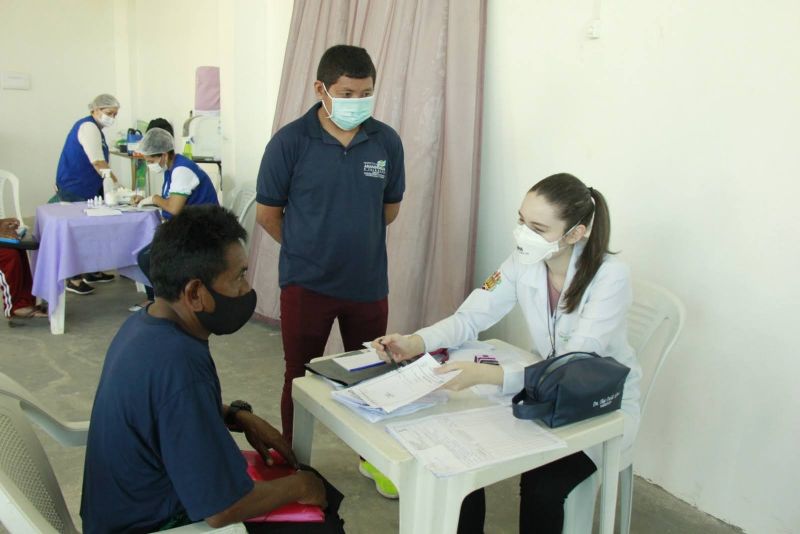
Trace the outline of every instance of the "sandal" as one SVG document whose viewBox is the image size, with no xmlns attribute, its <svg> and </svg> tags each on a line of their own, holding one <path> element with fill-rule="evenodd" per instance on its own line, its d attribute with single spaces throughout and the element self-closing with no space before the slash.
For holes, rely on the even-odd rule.
<svg viewBox="0 0 800 534">
<path fill-rule="evenodd" d="M 20 308 L 12 312 L 12 317 L 15 318 L 27 319 L 34 318 L 48 318 L 48 314 L 34 306 L 32 307 Z"/>
</svg>

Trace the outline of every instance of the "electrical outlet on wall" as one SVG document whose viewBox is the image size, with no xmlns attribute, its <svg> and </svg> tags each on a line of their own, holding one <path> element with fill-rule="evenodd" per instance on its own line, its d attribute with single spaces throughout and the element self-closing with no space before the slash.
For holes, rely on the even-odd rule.
<svg viewBox="0 0 800 534">
<path fill-rule="evenodd" d="M 28 73 L 6 71 L 1 73 L 0 74 L 0 87 L 4 90 L 29 90 L 31 85 L 30 76 Z"/>
</svg>

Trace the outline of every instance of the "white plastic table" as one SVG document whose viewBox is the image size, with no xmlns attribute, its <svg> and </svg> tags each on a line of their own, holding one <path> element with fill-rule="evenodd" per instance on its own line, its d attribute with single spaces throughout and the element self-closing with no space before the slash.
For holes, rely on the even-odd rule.
<svg viewBox="0 0 800 534">
<path fill-rule="evenodd" d="M 414 414 L 371 424 L 331 398 L 332 385 L 316 375 L 309 374 L 293 381 L 294 420 L 293 447 L 299 461 L 310 465 L 315 420 L 319 421 L 384 474 L 396 485 L 400 493 L 399 506 L 400 510 L 399 529 L 400 534 L 421 534 L 426 533 L 447 534 L 456 532 L 461 505 L 464 497 L 473 491 L 599 444 L 603 444 L 601 498 L 600 534 L 612 534 L 614 526 L 621 440 L 623 432 L 623 416 L 619 411 L 551 430 L 567 443 L 567 448 L 537 453 L 446 478 L 438 478 L 420 463 L 385 431 L 385 423 L 414 419 L 440 413 L 446 413 L 493 405 L 491 401 L 467 391 L 452 393 L 449 402 Z M 497 347 L 519 350 L 500 340 L 488 340 Z"/>
</svg>

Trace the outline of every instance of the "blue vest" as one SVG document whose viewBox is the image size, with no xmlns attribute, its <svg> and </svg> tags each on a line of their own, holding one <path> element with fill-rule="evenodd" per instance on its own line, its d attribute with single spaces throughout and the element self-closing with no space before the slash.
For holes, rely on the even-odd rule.
<svg viewBox="0 0 800 534">
<path fill-rule="evenodd" d="M 176 154 L 172 168 L 164 172 L 164 181 L 162 191 L 162 198 L 168 198 L 171 185 L 172 172 L 179 167 L 185 167 L 192 171 L 199 179 L 199 185 L 193 189 L 187 200 L 186 205 L 197 205 L 208 204 L 219 205 L 218 197 L 210 178 L 195 162 L 180 154 Z M 165 219 L 171 219 L 173 215 L 163 210 L 162 214 Z"/>
<path fill-rule="evenodd" d="M 78 139 L 78 131 L 82 124 L 89 122 L 100 129 L 103 153 L 106 162 L 109 162 L 109 151 L 104 134 L 91 116 L 87 116 L 76 122 L 68 134 L 58 163 L 56 183 L 59 190 L 70 193 L 85 200 L 102 193 L 102 178 L 89 159 Z"/>
</svg>

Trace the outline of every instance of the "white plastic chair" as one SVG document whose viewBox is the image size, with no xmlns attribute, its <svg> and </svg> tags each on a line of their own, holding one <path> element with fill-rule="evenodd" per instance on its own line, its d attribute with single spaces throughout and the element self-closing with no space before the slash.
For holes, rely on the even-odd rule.
<svg viewBox="0 0 800 534">
<path fill-rule="evenodd" d="M 223 196 L 222 181 L 222 177 L 220 168 L 217 164 L 198 162 L 198 166 L 208 175 L 213 185 L 218 196 L 218 199 L 221 205 L 224 200 Z"/>
<path fill-rule="evenodd" d="M 255 225 L 255 215 L 253 210 L 256 200 L 256 190 L 251 187 L 238 187 L 233 190 L 231 195 L 232 201 L 228 207 L 237 217 L 239 222 L 248 232 L 248 238 L 245 243 L 245 250 L 249 253 L 250 234 L 251 234 Z"/>
<path fill-rule="evenodd" d="M 68 447 L 85 446 L 89 427 L 89 422 L 62 423 L 49 412 L 24 388 L 4 374 L 0 373 L 0 521 L 11 534 L 38 532 L 48 534 L 62 533 L 75 534 L 79 532 L 72 521 L 50 463 L 30 423 L 35 423 L 61 444 Z M 212 528 L 203 522 L 168 530 L 177 534 L 206 533 L 211 532 L 235 534 L 246 533 L 244 526 L 240 523 L 217 529 Z"/>
<path fill-rule="evenodd" d="M 641 396 L 640 403 L 642 416 L 644 416 L 649 394 L 667 357 L 677 340 L 683 328 L 686 314 L 684 305 L 674 294 L 662 287 L 644 281 L 634 281 L 634 300 L 628 314 L 628 338 L 642 368 L 640 387 Z M 565 503 L 565 518 L 563 534 L 591 534 L 594 516 L 594 507 L 599 481 L 602 475 L 599 471 L 572 490 Z M 621 452 L 619 483 L 620 508 L 619 527 L 620 534 L 629 534 L 632 509 L 633 477 L 633 447 Z"/>
<path fill-rule="evenodd" d="M 0 169 L 0 219 L 7 217 L 5 210 L 5 196 L 6 182 L 10 185 L 11 189 L 13 206 L 15 210 L 15 216 L 19 221 L 20 225 L 23 225 L 22 214 L 20 206 L 19 193 L 19 178 L 12 173 L 8 171 Z"/>
<path fill-rule="evenodd" d="M 233 202 L 229 209 L 237 216 L 239 223 L 243 225 L 249 213 L 250 208 L 255 204 L 257 193 L 255 189 L 248 187 L 240 187 L 236 189 L 233 199 Z"/>
</svg>

